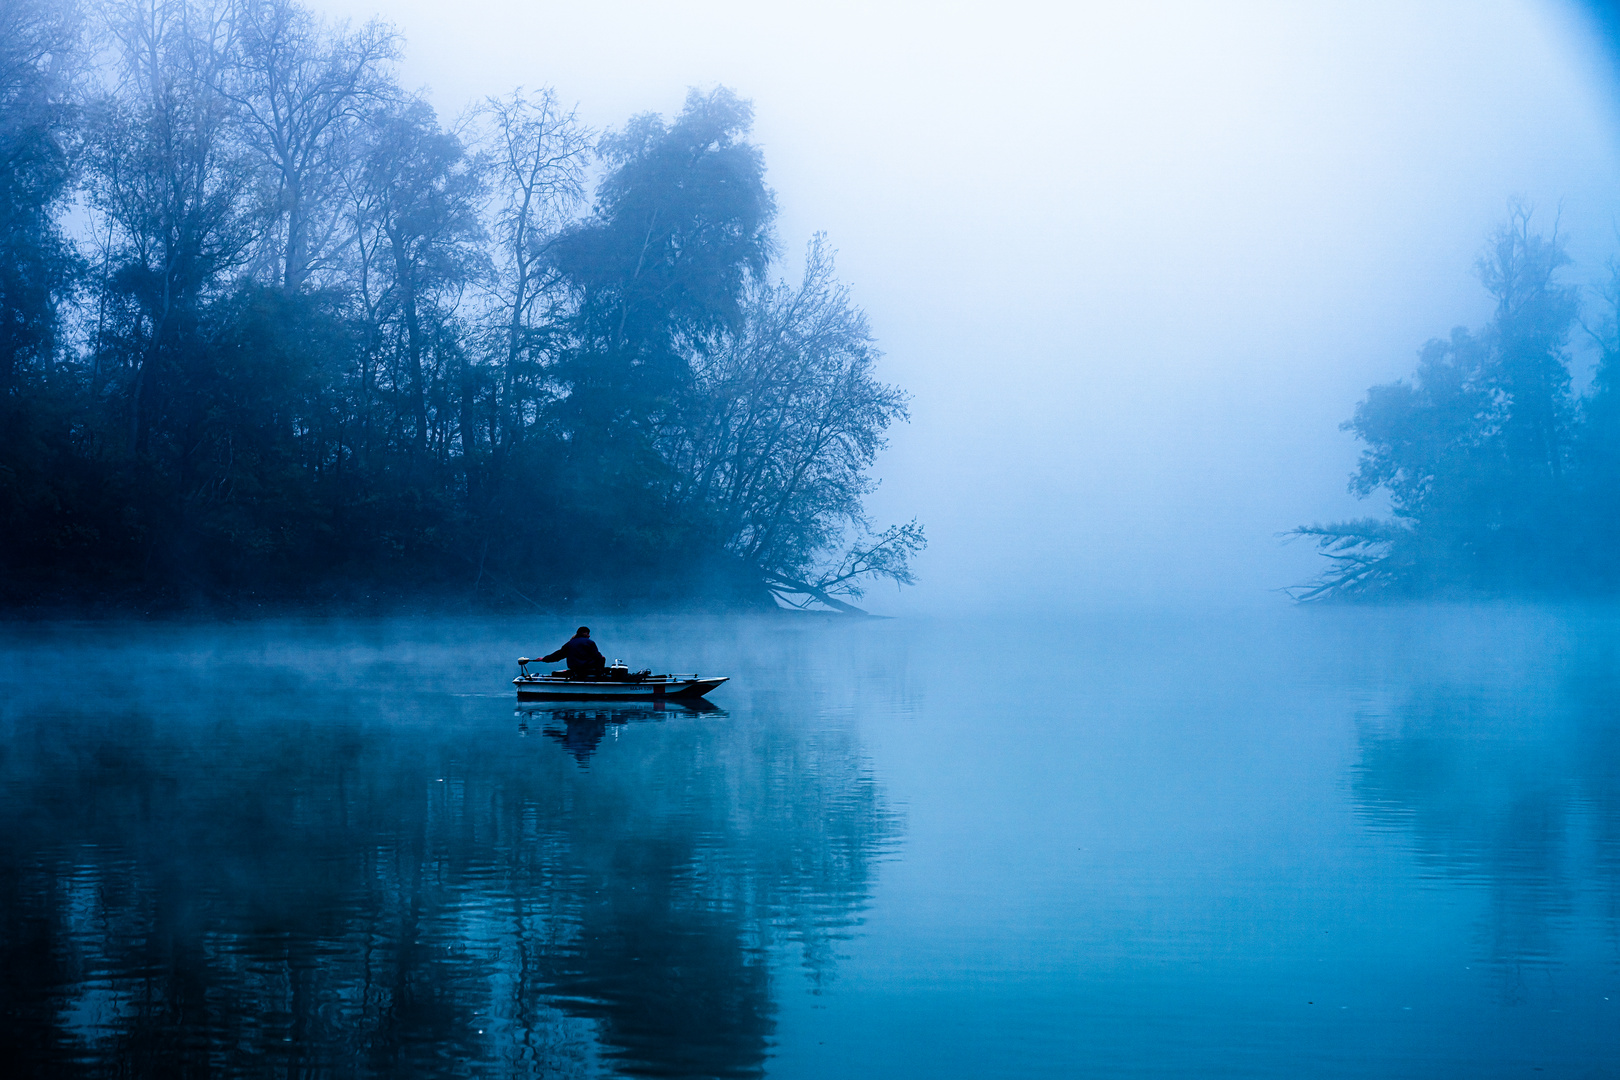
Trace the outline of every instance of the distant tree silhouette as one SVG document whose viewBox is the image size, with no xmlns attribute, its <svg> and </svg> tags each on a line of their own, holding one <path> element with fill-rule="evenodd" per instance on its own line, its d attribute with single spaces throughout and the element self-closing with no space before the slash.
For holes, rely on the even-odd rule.
<svg viewBox="0 0 1620 1080">
<path fill-rule="evenodd" d="M 1613 515 L 1617 441 L 1610 435 L 1615 344 L 1612 315 L 1596 333 L 1607 344 L 1591 394 L 1580 402 L 1571 393 L 1569 345 L 1580 314 L 1578 292 L 1559 277 L 1570 261 L 1556 227 L 1549 237 L 1533 231 L 1530 209 L 1516 206 L 1508 222 L 1495 232 L 1476 266 L 1481 282 L 1497 303 L 1492 321 L 1477 334 L 1462 328 L 1424 345 L 1412 379 L 1372 388 L 1345 425 L 1367 446 L 1349 487 L 1359 497 L 1386 492 L 1394 517 L 1301 527 L 1294 534 L 1314 538 L 1334 565 L 1320 581 L 1296 591 L 1304 599 L 1351 595 L 1589 591 L 1614 578 L 1597 546 Z"/>
</svg>

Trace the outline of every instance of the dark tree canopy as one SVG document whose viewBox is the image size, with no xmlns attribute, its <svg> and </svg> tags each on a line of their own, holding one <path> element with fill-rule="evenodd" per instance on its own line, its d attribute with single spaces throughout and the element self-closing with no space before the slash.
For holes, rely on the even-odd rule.
<svg viewBox="0 0 1620 1080">
<path fill-rule="evenodd" d="M 455 128 L 394 80 L 400 40 L 388 26 L 327 23 L 292 0 L 128 0 L 84 20 L 68 0 L 16 0 L 0 14 L 0 407 L 9 437 L 0 450 L 0 596 L 8 603 L 358 600 L 431 594 L 480 602 L 559 604 L 578 598 L 846 605 L 874 578 L 906 582 L 923 537 L 915 524 L 875 533 L 861 506 L 887 426 L 905 417 L 904 393 L 877 380 L 870 332 L 816 241 L 800 288 L 776 284 L 775 208 L 760 150 L 749 141 L 751 106 L 725 89 L 691 93 L 679 117 L 638 116 L 618 133 L 591 132 L 546 89 L 492 100 Z M 604 167 L 592 199 L 586 183 L 593 157 Z"/>
</svg>

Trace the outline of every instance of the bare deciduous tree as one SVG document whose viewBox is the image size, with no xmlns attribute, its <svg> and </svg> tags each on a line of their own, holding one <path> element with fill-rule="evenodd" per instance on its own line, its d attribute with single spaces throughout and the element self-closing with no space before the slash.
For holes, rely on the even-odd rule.
<svg viewBox="0 0 1620 1080">
<path fill-rule="evenodd" d="M 236 0 L 233 19 L 237 28 L 226 91 L 239 108 L 244 138 L 269 169 L 274 228 L 266 233 L 271 276 L 288 292 L 295 292 L 326 265 L 348 239 L 338 196 L 343 172 L 355 166 L 365 115 L 380 102 L 402 97 L 391 79 L 390 65 L 399 55 L 399 36 L 389 27 L 373 20 L 356 31 L 323 22 L 292 0 Z"/>
<path fill-rule="evenodd" d="M 725 549 L 757 572 L 784 602 L 800 596 L 841 609 L 851 606 L 840 597 L 860 597 L 863 581 L 879 578 L 910 582 L 909 558 L 923 547 L 923 532 L 915 522 L 872 536 L 862 502 L 874 485 L 867 473 L 892 422 L 907 418 L 905 393 L 873 377 L 878 356 L 865 316 L 836 277 L 833 253 L 819 234 L 808 245 L 803 279 L 797 286 L 757 283 L 749 294 L 740 331 L 694 351 L 692 403 L 661 441 L 677 479 L 670 497 L 674 504 L 709 514 L 723 527 Z"/>
<path fill-rule="evenodd" d="M 69 290 L 78 262 L 55 217 L 69 192 L 72 168 L 73 75 L 79 53 L 80 21 L 75 5 L 47 0 L 8 0 L 0 9 L 0 393 L 12 390 L 22 367 L 48 366 L 56 349 L 58 303 Z"/>
<path fill-rule="evenodd" d="M 492 411 L 489 441 L 492 453 L 498 455 L 525 431 L 525 388 L 534 391 L 543 377 L 545 345 L 558 321 L 558 311 L 566 301 L 557 273 L 547 257 L 550 246 L 585 202 L 585 175 L 594 134 L 579 122 L 574 110 L 563 108 L 552 89 L 529 93 L 517 90 L 507 98 L 488 98 L 484 111 L 493 126 L 489 136 L 491 181 L 496 201 L 493 221 L 495 272 L 491 291 L 490 352 L 503 366 L 502 392 Z"/>
<path fill-rule="evenodd" d="M 117 276 L 123 291 L 135 300 L 142 318 L 132 332 L 144 341 L 129 388 L 129 431 L 131 448 L 142 449 L 164 363 L 184 352 L 200 299 L 240 262 L 260 227 L 245 196 L 253 171 L 232 131 L 236 108 L 224 91 L 233 27 L 224 4 L 197 0 L 129 0 L 109 10 L 110 28 L 119 51 L 121 86 L 97 104 L 90 124 L 92 205 L 111 221 L 122 266 Z"/>
</svg>

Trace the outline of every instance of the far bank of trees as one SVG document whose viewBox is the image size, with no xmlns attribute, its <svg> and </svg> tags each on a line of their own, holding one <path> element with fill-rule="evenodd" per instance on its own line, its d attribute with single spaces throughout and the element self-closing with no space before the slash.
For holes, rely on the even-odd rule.
<svg viewBox="0 0 1620 1080">
<path fill-rule="evenodd" d="M 1610 262 L 1608 284 L 1589 299 L 1568 277 L 1570 259 L 1558 230 L 1538 232 L 1529 209 L 1518 208 L 1493 235 L 1475 269 L 1496 305 L 1492 320 L 1478 331 L 1459 328 L 1424 345 L 1412 377 L 1371 389 L 1344 426 L 1366 445 L 1350 488 L 1360 498 L 1387 492 L 1393 516 L 1302 527 L 1295 534 L 1314 538 L 1332 566 L 1317 583 L 1295 591 L 1301 599 L 1361 596 L 1588 595 L 1620 592 L 1620 359 L 1620 261 Z M 1583 394 L 1572 389 L 1572 346 L 1585 338 L 1599 353 L 1594 378 Z"/>
<path fill-rule="evenodd" d="M 725 89 L 692 94 L 673 121 L 646 114 L 611 134 L 590 131 L 549 91 L 511 93 L 451 125 L 394 80 L 401 42 L 388 26 L 329 24 L 291 0 L 8 0 L 0 14 L 0 601 L 260 596 L 315 599 L 442 592 L 508 602 L 699 597 L 846 607 L 873 578 L 905 583 L 924 536 L 915 522 L 874 531 L 861 508 L 887 427 L 906 416 L 906 394 L 878 380 L 872 333 L 817 236 L 784 283 L 762 155 L 748 140 L 752 109 Z"/>
</svg>

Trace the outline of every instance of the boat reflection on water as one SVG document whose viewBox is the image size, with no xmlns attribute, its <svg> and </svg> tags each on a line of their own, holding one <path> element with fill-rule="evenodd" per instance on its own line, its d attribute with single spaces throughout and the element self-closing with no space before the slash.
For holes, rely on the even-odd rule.
<svg viewBox="0 0 1620 1080">
<path fill-rule="evenodd" d="M 725 710 L 700 698 L 683 701 L 659 701 L 630 704 L 579 703 L 565 707 L 546 702 L 520 703 L 515 712 L 520 733 L 525 735 L 537 728 L 547 737 L 558 741 L 584 769 L 600 745 L 610 726 L 663 720 L 679 716 L 701 715 L 722 719 L 729 715 Z"/>
</svg>

